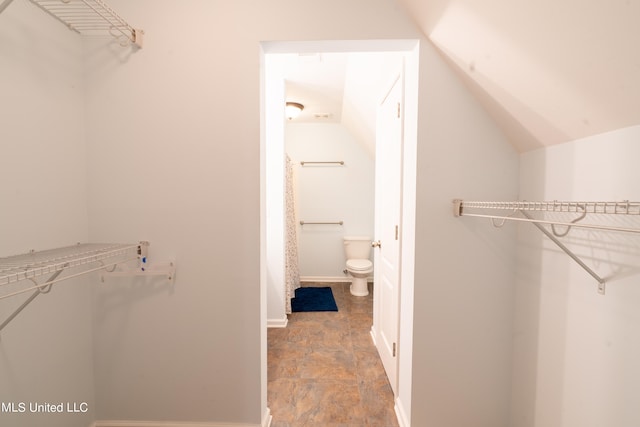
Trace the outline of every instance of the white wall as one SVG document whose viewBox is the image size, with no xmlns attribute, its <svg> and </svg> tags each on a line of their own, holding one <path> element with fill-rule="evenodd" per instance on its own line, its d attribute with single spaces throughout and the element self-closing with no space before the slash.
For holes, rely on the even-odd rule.
<svg viewBox="0 0 640 427">
<path fill-rule="evenodd" d="M 113 7 L 146 32 L 145 48 L 134 53 L 111 42 L 94 41 L 86 44 L 86 121 L 89 239 L 93 241 L 151 241 L 151 257 L 160 260 L 175 257 L 178 267 L 175 285 L 124 280 L 97 288 L 94 301 L 94 369 L 97 419 L 212 421 L 259 425 L 264 414 L 264 329 L 260 285 L 260 42 L 266 40 L 316 40 L 417 39 L 421 36 L 396 2 L 385 0 L 336 1 L 309 4 L 284 1 L 254 2 L 110 0 Z M 450 217 L 451 197 L 514 198 L 516 157 L 493 125 L 426 41 L 421 39 L 418 131 L 415 301 L 412 396 L 406 403 L 412 426 L 506 426 L 511 345 L 509 324 L 513 251 L 508 236 Z M 52 201 L 57 227 L 46 239 L 35 238 L 10 248 L 22 252 L 38 242 L 55 245 L 73 234 L 73 240 L 86 240 L 87 215 L 69 207 L 86 201 L 82 193 L 85 164 L 68 156 L 81 146 L 80 123 L 70 111 L 83 111 L 79 102 L 62 109 L 65 98 L 46 84 L 38 96 L 40 118 L 58 117 L 66 125 L 35 128 L 36 151 L 47 148 L 40 137 L 73 129 L 74 138 L 60 137 L 57 142 L 74 145 L 64 154 L 40 150 L 65 167 L 39 176 L 38 183 L 58 183 L 73 194 L 71 206 Z M 68 47 L 40 46 L 53 33 L 20 14 L 15 32 L 25 31 L 24 39 L 12 36 L 7 55 L 18 62 L 33 51 L 49 61 L 38 66 L 19 66 L 16 75 L 31 70 L 33 79 L 48 79 L 54 69 L 68 66 Z M 5 79 L 3 89 L 13 94 L 21 114 L 10 117 L 20 124 L 36 106 L 23 96 L 36 86 L 24 83 L 19 97 Z M 39 219 L 46 225 L 51 213 L 34 218 L 26 208 L 23 215 L 14 217 L 6 229 L 20 228 L 26 236 Z M 72 360 L 87 382 L 92 378 L 83 363 L 91 337 L 83 331 L 78 358 Z M 15 2 L 0 18 L 7 21 L 11 10 L 21 3 Z M 34 44 L 15 49 L 16 39 Z M 18 182 L 7 189 L 36 187 Z M 12 170 L 7 183 L 23 176 Z"/>
<path fill-rule="evenodd" d="M 512 427 L 552 426 L 565 427 L 633 426 L 640 425 L 640 415 L 636 407 L 640 399 L 640 339 L 638 334 L 640 297 L 638 257 L 640 253 L 640 237 L 632 234 L 574 229 L 562 241 L 599 275 L 607 279 L 606 295 L 598 295 L 596 281 L 536 229 L 524 223 L 519 229 L 517 295 L 513 386 Z M 640 155 L 640 125 L 523 154 L 521 158 L 521 198 L 531 200 L 640 201 L 639 173 L 636 162 Z M 604 218 L 588 214 L 583 222 L 603 222 L 623 227 L 640 228 L 639 218 L 620 217 Z"/>
<path fill-rule="evenodd" d="M 151 255 L 157 259 L 175 256 L 178 270 L 173 288 L 124 282 L 103 288 L 96 296 L 95 339 L 96 392 L 98 419 L 213 421 L 259 424 L 263 415 L 261 369 L 267 369 L 263 359 L 260 289 L 260 41 L 269 40 L 375 39 L 382 37 L 411 38 L 418 34 L 395 3 L 385 0 L 305 4 L 288 2 L 132 1 L 112 0 L 113 7 L 146 32 L 145 48 L 128 56 L 111 45 L 87 48 L 87 131 L 90 196 L 90 239 L 126 241 L 151 240 Z"/>
<path fill-rule="evenodd" d="M 88 230 L 83 111 L 82 51 L 80 39 L 29 3 L 16 1 L 0 15 L 0 62 L 2 70 L 0 81 L 0 149 L 3 157 L 0 172 L 0 197 L 2 208 L 0 215 L 0 257 L 26 253 L 31 249 L 43 250 L 87 241 Z M 26 413 L 0 413 L 0 424 L 15 427 L 85 427 L 91 423 L 95 412 L 91 336 L 91 290 L 95 277 L 86 277 L 60 282 L 47 294 L 38 297 L 0 332 L 0 403 L 26 403 Z M 29 403 L 58 403 L 65 402 L 87 403 L 88 413 L 41 414 L 29 412 Z M 0 324 L 4 321 L 32 292 L 0 301 Z M 17 286 L 3 287 L 3 291 L 21 289 L 34 285 L 29 281 L 22 281 Z"/>
<path fill-rule="evenodd" d="M 510 392 L 513 296 L 515 276 L 515 236 L 513 231 L 505 230 L 497 231 L 485 222 L 453 217 L 451 200 L 455 198 L 501 200 L 510 200 L 517 197 L 518 157 L 494 123 L 443 62 L 429 43 L 422 43 L 421 48 L 417 166 L 416 232 L 411 426 L 471 427 L 504 427 L 508 425 Z"/>
<path fill-rule="evenodd" d="M 327 123 L 323 124 L 297 123 L 289 122 L 286 127 L 286 150 L 294 164 L 296 180 L 295 184 L 298 220 L 309 222 L 325 222 L 344 221 L 343 225 L 297 225 L 298 230 L 300 274 L 302 278 L 345 278 L 344 272 L 346 259 L 342 239 L 344 235 L 357 235 L 373 237 L 374 199 L 374 160 L 366 150 L 354 138 L 342 124 Z M 300 161 L 344 161 L 345 165 L 300 165 Z"/>
</svg>

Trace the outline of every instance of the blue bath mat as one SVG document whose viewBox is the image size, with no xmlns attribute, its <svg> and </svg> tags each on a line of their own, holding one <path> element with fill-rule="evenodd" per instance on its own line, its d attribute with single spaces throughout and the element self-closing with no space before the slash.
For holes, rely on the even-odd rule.
<svg viewBox="0 0 640 427">
<path fill-rule="evenodd" d="M 338 311 L 338 309 L 330 287 L 303 287 L 295 290 L 295 297 L 291 299 L 292 312 L 306 312 L 329 311 Z"/>
</svg>

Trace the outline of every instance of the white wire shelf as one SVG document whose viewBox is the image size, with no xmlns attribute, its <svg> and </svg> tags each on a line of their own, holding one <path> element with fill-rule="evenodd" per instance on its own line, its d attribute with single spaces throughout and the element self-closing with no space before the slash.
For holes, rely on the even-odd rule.
<svg viewBox="0 0 640 427">
<path fill-rule="evenodd" d="M 485 201 L 465 201 L 457 199 L 459 208 L 504 210 L 556 212 L 565 212 L 605 214 L 640 215 L 640 202 L 632 202 L 628 201 L 616 202 L 605 202 L 601 201 L 597 202 L 577 201 L 519 201 L 507 202 Z"/>
<path fill-rule="evenodd" d="M 0 258 L 0 300 L 2 300 L 31 291 L 31 295 L 18 306 L 0 325 L 0 332 L 39 295 L 49 293 L 53 285 L 59 282 L 98 271 L 103 272 L 102 279 L 107 275 L 130 277 L 139 276 L 165 276 L 172 284 L 175 273 L 175 266 L 172 262 L 167 265 L 149 266 L 147 258 L 149 242 L 143 241 L 136 244 L 89 243 L 41 251 L 33 251 L 23 254 Z M 116 271 L 116 267 L 125 265 L 133 261 L 138 261 L 138 267 L 122 271 Z M 73 267 L 77 267 L 75 273 L 59 277 L 64 271 L 72 271 Z M 20 284 L 24 281 L 30 281 L 26 287 Z"/>
<path fill-rule="evenodd" d="M 626 200 L 621 202 L 587 201 L 515 201 L 511 202 L 489 201 L 465 201 L 461 199 L 453 199 L 453 213 L 455 217 L 467 216 L 491 219 L 492 223 L 495 227 L 502 227 L 506 221 L 529 222 L 535 226 L 578 264 L 598 282 L 598 292 L 604 295 L 606 281 L 588 266 L 565 245 L 557 238 L 566 236 L 572 227 L 609 231 L 636 233 L 640 233 L 640 228 L 621 227 L 605 224 L 591 224 L 579 222 L 589 214 L 593 214 L 601 216 L 612 215 L 621 215 L 640 216 L 640 202 L 631 202 Z M 556 220 L 549 218 L 536 218 L 530 212 L 573 213 L 580 215 L 569 222 Z M 567 228 L 562 232 L 558 232 L 555 226 L 564 226 Z M 547 229 L 544 225 L 551 225 L 551 230 Z"/>
<path fill-rule="evenodd" d="M 619 202 L 544 201 L 521 201 L 507 202 L 485 201 L 466 201 L 459 199 L 453 199 L 453 212 L 455 217 L 464 216 L 486 218 L 494 220 L 528 222 L 539 224 L 555 225 L 609 231 L 615 231 L 633 233 L 640 233 L 640 229 L 636 228 L 620 227 L 609 225 L 583 223 L 576 220 L 569 222 L 528 217 L 523 218 L 514 216 L 516 213 L 533 212 L 574 213 L 582 215 L 580 221 L 586 214 L 609 215 L 619 215 L 640 216 L 640 202 L 623 201 Z M 484 213 L 483 210 L 496 211 L 505 211 L 501 213 Z"/>
<path fill-rule="evenodd" d="M 104 35 L 108 34 L 116 38 L 123 47 L 132 44 L 138 47 L 142 47 L 144 31 L 134 28 L 102 0 L 29 0 L 35 5 L 62 23 L 73 31 L 85 35 Z"/>
<path fill-rule="evenodd" d="M 96 262 L 102 262 L 116 258 L 127 257 L 131 259 L 138 259 L 140 244 L 78 244 L 71 246 L 50 250 L 38 251 L 33 251 L 29 253 L 0 258 L 0 286 L 4 286 L 24 280 L 37 278 L 70 268 Z"/>
</svg>

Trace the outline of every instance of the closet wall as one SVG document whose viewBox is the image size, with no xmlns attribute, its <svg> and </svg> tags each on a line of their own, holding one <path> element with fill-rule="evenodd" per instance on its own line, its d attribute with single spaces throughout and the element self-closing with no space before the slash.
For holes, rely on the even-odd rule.
<svg viewBox="0 0 640 427">
<path fill-rule="evenodd" d="M 513 382 L 512 427 L 538 427 L 549 426 L 568 427 L 631 426 L 640 425 L 640 413 L 636 410 L 640 397 L 640 337 L 638 333 L 640 297 L 639 275 L 640 235 L 607 231 L 574 229 L 562 240 L 590 267 L 608 281 L 605 295 L 598 295 L 595 280 L 529 223 L 518 228 L 518 265 Z M 521 155 L 520 196 L 526 200 L 572 200 L 605 201 L 640 200 L 640 174 L 636 162 L 640 155 L 640 126 L 635 126 Z M 640 228 L 640 217 L 608 216 L 607 224 L 623 227 Z M 588 214 L 584 221 L 597 221 L 597 217 Z"/>
<path fill-rule="evenodd" d="M 174 287 L 127 282 L 97 289 L 95 304 L 95 365 L 99 419 L 117 419 L 235 423 L 259 426 L 264 414 L 262 395 L 266 389 L 266 379 L 261 378 L 261 369 L 266 366 L 263 336 L 267 326 L 261 323 L 260 258 L 260 42 L 269 40 L 378 39 L 383 37 L 412 38 L 419 34 L 394 2 L 386 0 L 333 1 L 315 4 L 284 1 L 204 1 L 110 0 L 110 4 L 129 20 L 145 28 L 145 47 L 132 55 L 110 46 L 87 46 L 87 122 L 90 240 L 149 240 L 152 259 L 175 257 L 178 268 Z"/>
<path fill-rule="evenodd" d="M 513 294 L 515 278 L 515 230 L 505 229 L 498 233 L 484 222 L 465 221 L 452 217 L 452 198 L 510 200 L 518 197 L 518 155 L 486 112 L 427 43 L 421 49 L 417 162 L 414 316 L 411 426 L 482 427 L 508 427 L 510 413 Z"/>
<path fill-rule="evenodd" d="M 0 81 L 0 143 L 2 160 L 0 170 L 0 196 L 2 207 L 0 226 L 0 257 L 70 245 L 88 240 L 88 230 L 84 117 L 81 39 L 27 2 L 16 1 L 0 15 L 0 61 L 2 71 Z M 38 297 L 0 332 L 0 403 L 23 402 L 27 405 L 24 413 L 0 413 L 0 424 L 8 426 L 86 427 L 93 421 L 95 406 L 92 362 L 91 307 L 91 289 L 94 279 L 84 277 L 59 284 L 49 293 Z M 28 404 L 35 403 L 87 402 L 88 413 L 31 414 Z M 0 324 L 29 296 L 31 292 L 0 301 Z"/>
<path fill-rule="evenodd" d="M 295 165 L 298 220 L 327 222 L 344 221 L 344 225 L 298 225 L 300 275 L 306 280 L 323 280 L 348 279 L 343 272 L 346 262 L 342 238 L 346 235 L 360 235 L 373 237 L 374 205 L 374 159 L 354 138 L 342 124 L 328 123 L 321 124 L 307 123 L 289 123 L 286 127 L 286 150 Z M 300 161 L 332 161 L 334 160 L 344 161 L 345 165 L 300 165 Z"/>
<path fill-rule="evenodd" d="M 20 128 L 12 128 L 12 137 L 31 132 L 29 154 L 44 154 L 37 163 L 32 160 L 19 169 L 3 169 L 2 191 L 17 197 L 35 190 L 41 199 L 17 198 L 18 213 L 0 225 L 9 236 L 17 229 L 31 239 L 12 238 L 3 249 L 10 253 L 79 241 L 151 241 L 151 260 L 176 259 L 178 269 L 174 286 L 135 279 L 94 284 L 93 342 L 82 316 L 56 330 L 63 338 L 41 332 L 40 350 L 50 356 L 45 362 L 29 360 L 34 351 L 25 344 L 12 356 L 3 334 L 3 375 L 22 391 L 31 389 L 30 381 L 46 390 L 73 388 L 65 398 L 78 401 L 92 390 L 90 345 L 93 351 L 97 419 L 214 422 L 259 426 L 265 413 L 265 326 L 261 320 L 260 252 L 260 42 L 267 40 L 354 40 L 391 38 L 420 40 L 416 181 L 416 268 L 402 277 L 415 276 L 415 289 L 403 287 L 404 320 L 414 324 L 413 349 L 403 346 L 402 361 L 399 401 L 410 424 L 467 427 L 507 426 L 509 409 L 513 262 L 513 234 L 488 232 L 451 216 L 451 198 L 516 198 L 517 157 L 496 126 L 396 3 L 389 0 L 304 2 L 206 1 L 110 0 L 113 8 L 146 31 L 145 48 L 133 53 L 110 40 L 86 41 L 84 104 L 80 92 L 80 71 L 77 36 L 25 2 L 15 2 L 0 17 L 2 64 L 12 64 L 12 79 L 2 79 L 2 93 L 11 93 L 15 102 L 0 106 Z M 34 308 L 32 323 L 56 325 L 63 315 L 47 316 Z M 88 306 L 73 301 L 54 306 L 66 314 Z M 57 370 L 51 363 L 58 358 L 67 370 Z M 33 328 L 19 330 L 21 340 Z M 10 148 L 23 154 L 25 144 Z M 62 88 L 52 76 L 66 79 Z M 48 233 L 29 233 L 46 228 Z"/>
</svg>

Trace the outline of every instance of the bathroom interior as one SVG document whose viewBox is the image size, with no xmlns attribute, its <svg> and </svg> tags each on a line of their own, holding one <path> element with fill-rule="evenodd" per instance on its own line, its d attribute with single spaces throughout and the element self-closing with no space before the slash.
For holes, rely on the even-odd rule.
<svg viewBox="0 0 640 427">
<path fill-rule="evenodd" d="M 310 419 L 304 414 L 295 415 L 295 408 L 283 409 L 278 396 L 283 380 L 312 381 L 326 366 L 321 359 L 314 367 L 314 355 L 327 351 L 328 357 L 337 361 L 331 368 L 351 370 L 347 375 L 362 377 L 358 363 L 353 362 L 364 354 L 373 360 L 368 362 L 367 373 L 376 372 L 364 387 L 373 387 L 375 391 L 361 390 L 352 394 L 367 407 L 366 395 L 375 396 L 365 412 L 372 422 L 396 423 L 393 407 L 393 395 L 371 337 L 373 317 L 374 224 L 375 210 L 376 115 L 378 107 L 398 72 L 402 69 L 402 52 L 324 52 L 276 55 L 283 76 L 286 104 L 284 132 L 284 163 L 279 163 L 279 148 L 274 149 L 275 168 L 284 169 L 285 235 L 285 255 L 284 291 L 270 288 L 272 300 L 284 296 L 286 319 L 269 318 L 269 405 L 276 421 L 280 415 L 290 422 Z M 294 297 L 296 287 L 331 287 L 338 307 L 338 313 L 292 313 L 290 297 Z M 282 374 L 283 356 L 279 350 L 295 344 L 299 353 L 300 378 Z M 301 336 L 313 337 L 315 342 L 308 351 Z M 350 419 L 324 419 L 324 421 L 350 421 Z M 331 336 L 339 336 L 341 343 L 333 342 Z M 355 348 L 353 355 L 343 350 Z M 344 367 L 338 362 L 347 360 Z"/>
<path fill-rule="evenodd" d="M 295 116 L 285 113 L 283 138 L 283 145 L 268 145 L 268 165 L 276 175 L 284 175 L 284 185 L 274 179 L 270 182 L 267 202 L 284 204 L 288 196 L 278 193 L 290 191 L 291 207 L 283 211 L 287 242 L 271 251 L 293 250 L 295 254 L 285 265 L 286 289 L 282 291 L 277 283 L 268 289 L 269 310 L 268 321 L 270 326 L 286 326 L 286 320 L 274 301 L 285 300 L 286 314 L 290 313 L 288 297 L 302 283 L 347 283 L 353 296 L 367 296 L 368 288 L 362 284 L 373 281 L 373 252 L 370 246 L 374 239 L 375 181 L 375 140 L 377 108 L 397 73 L 402 69 L 403 52 L 342 52 L 338 51 L 271 55 L 270 67 L 278 70 L 284 82 L 283 92 L 287 103 L 296 103 L 302 107 Z M 349 261 L 346 250 L 360 248 L 359 261 Z M 357 290 L 351 286 L 355 278 Z M 276 238 L 277 230 L 268 241 Z"/>
</svg>

